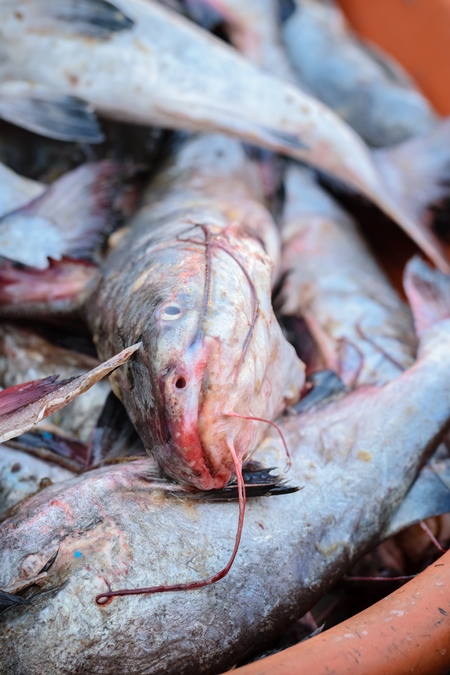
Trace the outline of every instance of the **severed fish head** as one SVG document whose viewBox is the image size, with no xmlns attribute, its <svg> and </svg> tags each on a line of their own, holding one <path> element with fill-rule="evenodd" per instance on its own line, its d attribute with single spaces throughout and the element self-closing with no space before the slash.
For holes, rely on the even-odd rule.
<svg viewBox="0 0 450 675">
<path fill-rule="evenodd" d="M 203 489 L 221 488 L 228 482 L 235 469 L 233 454 L 241 461 L 253 452 L 268 429 L 267 423 L 247 418 L 256 417 L 271 421 L 288 405 L 298 401 L 304 380 L 304 367 L 282 334 L 271 307 L 271 280 L 272 266 L 260 242 L 250 236 L 241 238 L 213 224 L 202 226 L 185 223 L 175 245 L 157 246 L 143 268 L 137 259 L 135 269 L 126 271 L 132 280 L 127 297 L 118 290 L 125 271 L 117 272 L 101 290 L 95 305 L 99 314 L 97 323 L 113 315 L 106 309 L 112 296 L 120 308 L 114 311 L 114 326 L 96 331 L 99 350 L 113 335 L 138 335 L 144 346 L 126 370 L 114 376 L 113 387 L 123 402 L 149 453 L 153 454 L 164 472 L 176 480 Z"/>
</svg>

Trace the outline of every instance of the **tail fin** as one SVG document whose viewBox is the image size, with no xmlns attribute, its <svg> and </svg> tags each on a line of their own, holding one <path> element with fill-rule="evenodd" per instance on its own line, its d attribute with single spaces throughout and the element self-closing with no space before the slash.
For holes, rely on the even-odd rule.
<svg viewBox="0 0 450 675">
<path fill-rule="evenodd" d="M 435 130 L 428 135 L 410 140 L 391 148 L 372 151 L 372 157 L 386 188 L 387 199 L 382 202 L 374 194 L 373 201 L 395 220 L 442 271 L 450 274 L 449 255 L 430 228 L 431 208 L 436 202 L 450 193 L 450 117 L 438 124 Z"/>
<path fill-rule="evenodd" d="M 440 122 L 430 134 L 410 140 L 390 148 L 374 151 L 373 156 L 378 167 L 383 175 L 391 193 L 396 200 L 411 217 L 422 222 L 426 222 L 425 213 L 429 207 L 450 193 L 450 117 Z"/>
<path fill-rule="evenodd" d="M 48 269 L 42 270 L 16 265 L 6 260 L 0 266 L 0 316 L 14 318 L 49 318 L 64 315 L 73 315 L 78 313 L 87 284 L 98 274 L 96 265 L 66 259 L 59 261 L 51 261 Z"/>
<path fill-rule="evenodd" d="M 76 97 L 65 95 L 34 83 L 10 81 L 0 84 L 0 117 L 11 123 L 41 135 L 58 140 L 92 143 L 101 143 L 104 139 L 93 110 L 86 102 Z"/>
<path fill-rule="evenodd" d="M 413 313 L 416 331 L 419 338 L 430 328 L 441 321 L 450 318 L 450 277 L 437 270 L 432 269 L 427 263 L 417 256 L 416 256 L 407 263 L 404 274 L 404 288 Z"/>
<path fill-rule="evenodd" d="M 89 256 L 112 230 L 115 224 L 115 217 L 120 209 L 117 199 L 121 197 L 120 181 L 122 166 L 109 160 L 97 163 L 85 164 L 63 176 L 54 183 L 41 195 L 24 207 L 7 214 L 0 219 L 0 255 L 28 266 L 43 269 L 48 267 L 48 257 L 59 261 L 64 255 L 77 258 Z"/>
</svg>

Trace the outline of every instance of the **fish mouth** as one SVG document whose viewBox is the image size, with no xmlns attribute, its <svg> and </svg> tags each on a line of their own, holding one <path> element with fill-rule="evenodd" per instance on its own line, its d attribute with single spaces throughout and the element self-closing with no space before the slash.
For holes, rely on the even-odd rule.
<svg viewBox="0 0 450 675">
<path fill-rule="evenodd" d="M 161 467 L 166 474 L 177 481 L 202 490 L 223 488 L 231 478 L 234 465 L 227 449 L 223 454 L 214 442 L 214 447 L 207 447 L 202 441 L 200 431 L 200 420 L 205 392 L 209 361 L 212 357 L 215 350 L 215 339 L 204 337 L 188 349 L 184 359 L 177 362 L 160 382 L 160 389 L 162 390 L 165 427 L 168 433 L 167 440 L 157 453 L 157 459 Z"/>
</svg>

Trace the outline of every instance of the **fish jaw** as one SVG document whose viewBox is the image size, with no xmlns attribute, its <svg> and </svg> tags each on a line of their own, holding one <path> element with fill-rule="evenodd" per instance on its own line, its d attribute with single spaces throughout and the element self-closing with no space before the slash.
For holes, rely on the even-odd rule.
<svg viewBox="0 0 450 675">
<path fill-rule="evenodd" d="M 160 388 L 169 439 L 167 443 L 155 449 L 154 454 L 160 466 L 167 475 L 178 481 L 204 490 L 221 488 L 225 486 L 232 476 L 233 462 L 230 453 L 226 450 L 227 461 L 223 462 L 222 451 L 211 454 L 210 449 L 204 446 L 200 437 L 199 426 L 204 389 L 209 363 L 217 351 L 214 338 L 206 336 L 200 336 L 190 345 L 182 359 L 177 359 L 176 366 L 170 368 L 168 374 L 160 378 Z"/>
</svg>

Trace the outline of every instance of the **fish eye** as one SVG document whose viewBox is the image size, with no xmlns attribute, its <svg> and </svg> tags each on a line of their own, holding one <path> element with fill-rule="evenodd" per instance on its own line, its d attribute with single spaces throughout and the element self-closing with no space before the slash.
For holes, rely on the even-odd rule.
<svg viewBox="0 0 450 675">
<path fill-rule="evenodd" d="M 176 320 L 181 316 L 182 312 L 181 308 L 175 302 L 170 302 L 162 307 L 159 313 L 160 318 L 164 320 Z"/>
</svg>

